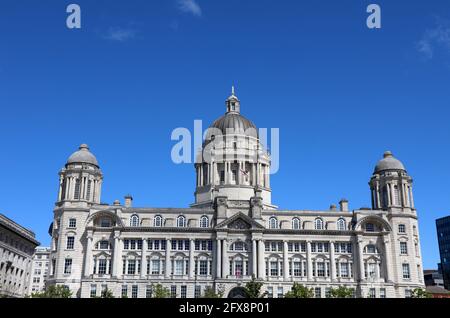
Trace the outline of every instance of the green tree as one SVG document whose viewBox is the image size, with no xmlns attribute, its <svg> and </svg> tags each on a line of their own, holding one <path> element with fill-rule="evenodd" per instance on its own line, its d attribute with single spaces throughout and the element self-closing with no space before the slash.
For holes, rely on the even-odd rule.
<svg viewBox="0 0 450 318">
<path fill-rule="evenodd" d="M 424 289 L 420 288 L 417 288 L 412 291 L 411 298 L 432 298 L 432 294 L 428 292 Z"/>
<path fill-rule="evenodd" d="M 352 288 L 349 288 L 344 286 L 340 286 L 337 288 L 332 288 L 330 291 L 330 297 L 333 298 L 353 298 L 354 292 Z"/>
<path fill-rule="evenodd" d="M 106 290 L 102 290 L 100 298 L 115 298 L 112 291 L 108 289 L 104 289 Z"/>
<path fill-rule="evenodd" d="M 313 288 L 308 288 L 296 282 L 295 282 L 292 287 L 290 291 L 285 294 L 285 298 L 313 298 L 314 296 L 314 292 Z"/>
<path fill-rule="evenodd" d="M 244 288 L 249 299 L 250 298 L 264 298 L 267 294 L 267 292 L 261 293 L 261 289 L 263 285 L 263 283 L 259 281 L 258 282 L 253 274 L 251 281 L 246 283 L 245 287 Z"/>
<path fill-rule="evenodd" d="M 157 285 L 152 285 L 153 297 L 154 298 L 169 298 L 170 296 L 170 292 L 168 288 L 164 287 L 160 284 L 155 284 Z"/>
<path fill-rule="evenodd" d="M 211 286 L 207 286 L 204 291 L 204 294 L 202 298 L 223 298 L 225 290 L 225 287 L 222 285 L 218 285 L 217 290 L 217 291 Z"/>
<path fill-rule="evenodd" d="M 33 293 L 31 294 L 31 298 L 71 298 L 72 294 L 70 290 L 67 286 L 59 285 L 51 285 L 46 288 L 45 291 L 41 292 Z"/>
</svg>

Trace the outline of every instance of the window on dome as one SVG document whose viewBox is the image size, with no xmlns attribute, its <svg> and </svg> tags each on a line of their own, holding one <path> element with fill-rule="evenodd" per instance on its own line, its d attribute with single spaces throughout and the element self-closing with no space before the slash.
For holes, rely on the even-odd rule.
<svg viewBox="0 0 450 318">
<path fill-rule="evenodd" d="M 337 222 L 337 229 L 340 231 L 345 231 L 346 229 L 346 224 L 345 220 L 341 218 L 341 220 L 340 218 Z"/>
<path fill-rule="evenodd" d="M 138 227 L 139 225 L 139 216 L 137 215 L 132 215 L 130 219 L 130 226 L 133 227 Z"/>
<path fill-rule="evenodd" d="M 178 216 L 177 219 L 177 227 L 186 227 L 186 218 L 183 216 Z"/>
<path fill-rule="evenodd" d="M 209 218 L 206 216 L 202 216 L 200 219 L 200 227 L 203 228 L 207 228 L 209 225 Z"/>
<path fill-rule="evenodd" d="M 301 228 L 300 225 L 300 219 L 298 218 L 294 218 L 292 221 L 292 229 L 297 230 L 299 230 Z"/>
<path fill-rule="evenodd" d="M 323 230 L 324 228 L 323 220 L 319 218 L 318 217 L 315 221 L 315 229 L 318 230 Z"/>
<path fill-rule="evenodd" d="M 154 227 L 162 227 L 162 224 L 163 220 L 161 216 L 159 215 L 158 215 L 154 217 L 154 219 L 153 223 Z"/>
<path fill-rule="evenodd" d="M 269 220 L 269 228 L 272 229 L 277 229 L 278 227 L 278 221 L 275 217 L 271 217 Z"/>
<path fill-rule="evenodd" d="M 77 200 L 80 199 L 80 179 L 76 179 L 75 185 L 74 198 L 75 199 Z"/>
</svg>

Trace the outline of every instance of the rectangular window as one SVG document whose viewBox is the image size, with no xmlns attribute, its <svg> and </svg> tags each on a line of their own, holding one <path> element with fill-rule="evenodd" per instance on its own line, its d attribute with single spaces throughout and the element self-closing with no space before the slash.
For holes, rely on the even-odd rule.
<svg viewBox="0 0 450 318">
<path fill-rule="evenodd" d="M 268 298 L 273 298 L 274 294 L 273 296 L 273 287 L 269 286 L 267 289 L 267 294 Z"/>
<path fill-rule="evenodd" d="M 132 298 L 138 298 L 138 285 L 132 285 Z"/>
<path fill-rule="evenodd" d="M 183 285 L 181 287 L 180 294 L 180 298 L 187 298 L 187 286 Z"/>
<path fill-rule="evenodd" d="M 402 264 L 402 267 L 403 279 L 410 279 L 410 268 L 409 264 Z"/>
<path fill-rule="evenodd" d="M 284 288 L 280 286 L 280 287 L 277 288 L 277 298 L 283 298 L 284 296 L 283 289 Z"/>
<path fill-rule="evenodd" d="M 271 262 L 270 263 L 270 275 L 273 276 L 278 276 L 278 263 L 277 261 L 273 261 Z"/>
<path fill-rule="evenodd" d="M 175 263 L 175 275 L 183 275 L 183 262 L 184 264 L 183 260 L 176 260 Z"/>
<path fill-rule="evenodd" d="M 160 261 L 158 260 L 152 260 L 152 270 L 151 274 L 154 275 L 159 275 L 160 273 Z"/>
<path fill-rule="evenodd" d="M 317 276 L 320 277 L 325 277 L 325 263 L 323 262 L 318 262 L 316 263 L 317 269 Z"/>
<path fill-rule="evenodd" d="M 385 288 L 381 288 L 380 290 L 379 297 L 382 298 L 386 298 L 386 290 Z"/>
<path fill-rule="evenodd" d="M 105 259 L 99 259 L 98 262 L 98 274 L 106 274 L 107 272 L 107 260 Z"/>
<path fill-rule="evenodd" d="M 130 240 L 126 239 L 124 241 L 124 249 L 127 250 L 129 249 Z"/>
<path fill-rule="evenodd" d="M 134 260 L 130 259 L 129 261 L 128 259 L 128 269 L 127 274 L 130 275 L 134 275 L 136 272 L 136 260 Z"/>
<path fill-rule="evenodd" d="M 411 298 L 412 296 L 412 291 L 409 289 L 405 289 L 405 298 Z"/>
<path fill-rule="evenodd" d="M 206 260 L 200 260 L 199 273 L 199 275 L 204 276 L 208 275 L 208 261 Z"/>
<path fill-rule="evenodd" d="M 146 288 L 146 298 L 152 298 L 153 292 L 152 286 L 151 285 L 147 285 Z"/>
<path fill-rule="evenodd" d="M 72 218 L 70 219 L 69 220 L 69 228 L 76 228 L 76 219 Z"/>
<path fill-rule="evenodd" d="M 200 298 L 201 296 L 201 287 L 200 285 L 196 285 L 195 288 L 194 297 L 196 298 Z"/>
<path fill-rule="evenodd" d="M 315 298 L 321 298 L 321 289 L 320 287 L 316 287 L 314 290 Z"/>
<path fill-rule="evenodd" d="M 331 298 L 331 288 L 325 288 L 325 297 L 327 298 Z"/>
<path fill-rule="evenodd" d="M 369 298 L 376 298 L 376 292 L 375 288 L 370 288 L 369 291 Z"/>
<path fill-rule="evenodd" d="M 128 297 L 128 286 L 126 285 L 122 285 L 121 295 L 123 299 L 124 298 Z"/>
<path fill-rule="evenodd" d="M 297 277 L 300 276 L 301 276 L 301 263 L 299 262 L 294 262 L 293 265 L 294 267 L 294 271 L 293 275 Z"/>
<path fill-rule="evenodd" d="M 399 224 L 398 227 L 398 232 L 401 233 L 406 233 L 406 226 L 403 224 Z"/>
<path fill-rule="evenodd" d="M 340 276 L 343 277 L 349 277 L 348 264 L 349 263 L 340 263 Z"/>
<path fill-rule="evenodd" d="M 66 249 L 70 250 L 74 249 L 74 242 L 75 238 L 72 236 L 68 237 L 67 236 L 67 240 Z"/>
<path fill-rule="evenodd" d="M 97 295 L 97 286 L 96 284 L 92 284 L 91 287 L 90 292 L 90 296 L 91 298 L 95 298 Z"/>
<path fill-rule="evenodd" d="M 64 272 L 64 274 L 71 274 L 72 264 L 72 259 L 68 258 L 70 259 L 65 259 Z"/>
<path fill-rule="evenodd" d="M 409 254 L 408 253 L 407 246 L 407 242 L 400 242 L 400 254 L 405 255 Z"/>
<path fill-rule="evenodd" d="M 177 287 L 176 285 L 172 285 L 170 289 L 170 294 L 171 298 L 176 298 L 177 292 Z"/>
</svg>

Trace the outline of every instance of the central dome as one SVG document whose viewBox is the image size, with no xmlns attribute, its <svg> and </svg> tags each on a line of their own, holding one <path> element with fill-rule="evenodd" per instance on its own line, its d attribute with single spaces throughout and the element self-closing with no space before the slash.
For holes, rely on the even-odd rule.
<svg viewBox="0 0 450 318">
<path fill-rule="evenodd" d="M 238 113 L 233 113 L 229 112 L 215 121 L 213 123 L 209 128 L 215 128 L 220 130 L 224 135 L 228 133 L 241 134 L 245 134 L 250 136 L 257 137 L 257 129 L 253 122 L 252 122 L 240 114 Z"/>
<path fill-rule="evenodd" d="M 258 137 L 258 132 L 255 124 L 240 114 L 240 101 L 235 94 L 234 87 L 232 87 L 232 92 L 225 102 L 227 111 L 226 114 L 219 118 L 208 128 L 212 130 L 208 134 L 209 138 L 210 137 L 216 134 L 220 131 L 222 135 L 231 134 L 242 134 L 247 136 Z M 214 130 L 220 130 L 215 132 Z"/>
</svg>

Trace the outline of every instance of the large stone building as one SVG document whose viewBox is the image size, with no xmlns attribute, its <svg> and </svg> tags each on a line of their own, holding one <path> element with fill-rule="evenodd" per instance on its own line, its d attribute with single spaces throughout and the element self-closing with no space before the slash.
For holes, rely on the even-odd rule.
<svg viewBox="0 0 450 318">
<path fill-rule="evenodd" d="M 160 283 L 169 289 L 173 297 L 199 297 L 207 286 L 224 288 L 226 297 L 243 297 L 243 286 L 253 275 L 263 283 L 269 297 L 282 297 L 296 281 L 313 288 L 317 297 L 327 297 L 330 288 L 344 285 L 354 289 L 356 297 L 409 297 L 415 287 L 424 287 L 417 215 L 414 205 L 411 179 L 402 163 L 388 151 L 377 164 L 369 181 L 372 209 L 349 210 L 347 200 L 341 200 L 339 209 L 334 207 L 326 211 L 300 210 L 281 210 L 272 204 L 270 178 L 271 157 L 261 144 L 255 125 L 240 114 L 240 102 L 233 92 L 226 102 L 226 113 L 212 124 L 203 143 L 203 150 L 195 166 L 197 176 L 196 181 L 195 202 L 188 208 L 159 208 L 133 207 L 131 196 L 125 197 L 124 205 L 117 201 L 110 205 L 100 203 L 103 175 L 96 158 L 85 144 L 70 156 L 60 174 L 59 191 L 51 228 L 52 242 L 50 283 L 67 285 L 78 297 L 99 296 L 102 289 L 108 288 L 118 297 L 151 297 L 153 284 Z"/>
<path fill-rule="evenodd" d="M 32 265 L 30 279 L 29 283 L 30 287 L 29 286 L 30 293 L 35 293 L 44 291 L 46 286 L 46 281 L 49 273 L 50 253 L 50 248 L 46 247 L 37 247 L 33 256 L 32 261 Z"/>
<path fill-rule="evenodd" d="M 35 234 L 31 231 L 18 224 L 4 215 L 0 213 L 0 296 L 13 297 L 23 297 L 29 294 L 29 285 L 31 266 L 31 261 L 35 248 L 39 243 L 35 238 Z"/>
</svg>

